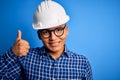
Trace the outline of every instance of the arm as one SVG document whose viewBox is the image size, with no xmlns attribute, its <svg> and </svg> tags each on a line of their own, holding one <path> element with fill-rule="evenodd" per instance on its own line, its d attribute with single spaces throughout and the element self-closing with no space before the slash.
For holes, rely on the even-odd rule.
<svg viewBox="0 0 120 80">
<path fill-rule="evenodd" d="M 4 80 L 8 79 L 13 80 L 21 80 L 18 78 L 22 78 L 22 74 L 21 76 L 22 73 L 22 69 L 21 71 L 22 67 L 21 66 L 18 58 L 20 57 L 18 56 L 26 56 L 28 52 L 30 47 L 28 42 L 22 39 L 21 40 L 21 36 L 22 34 L 20 30 L 18 31 L 18 35 L 16 39 L 15 43 L 11 49 L 7 51 L 4 55 L 0 57 L 0 79 Z"/>
<path fill-rule="evenodd" d="M 21 77 L 22 77 L 21 74 L 21 66 L 18 59 L 14 54 L 11 49 L 9 50 L 2 56 L 0 56 L 0 79 L 3 80 L 9 79 L 12 80 L 16 80 Z"/>
<path fill-rule="evenodd" d="M 86 73 L 85 77 L 86 75 L 86 80 L 93 80 L 92 71 L 91 66 L 87 58 L 86 61 L 86 67 L 85 65 L 86 69 L 86 71 L 85 71 Z"/>
</svg>

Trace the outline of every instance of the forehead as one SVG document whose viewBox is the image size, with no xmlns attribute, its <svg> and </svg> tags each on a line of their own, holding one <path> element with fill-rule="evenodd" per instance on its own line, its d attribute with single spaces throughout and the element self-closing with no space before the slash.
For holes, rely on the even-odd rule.
<svg viewBox="0 0 120 80">
<path fill-rule="evenodd" d="M 60 27 L 62 27 L 66 24 L 62 24 L 62 25 L 55 26 L 51 28 L 47 28 L 48 30 L 52 30 Z M 47 29 L 43 29 L 41 30 L 45 30 Z"/>
</svg>

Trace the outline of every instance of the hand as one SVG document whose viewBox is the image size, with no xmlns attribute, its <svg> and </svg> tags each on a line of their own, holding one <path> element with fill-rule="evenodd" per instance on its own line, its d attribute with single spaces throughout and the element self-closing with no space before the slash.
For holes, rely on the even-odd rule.
<svg viewBox="0 0 120 80">
<path fill-rule="evenodd" d="M 20 30 L 18 30 L 18 34 L 15 42 L 12 48 L 12 50 L 16 56 L 26 56 L 29 51 L 29 49 L 30 47 L 28 42 L 22 39 L 21 38 L 22 34 Z"/>
</svg>

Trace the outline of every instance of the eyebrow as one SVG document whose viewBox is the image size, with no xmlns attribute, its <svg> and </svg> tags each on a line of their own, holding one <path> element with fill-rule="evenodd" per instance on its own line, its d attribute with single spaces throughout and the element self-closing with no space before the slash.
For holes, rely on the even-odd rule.
<svg viewBox="0 0 120 80">
<path fill-rule="evenodd" d="M 44 29 L 38 30 L 38 31 L 42 32 L 40 31 L 49 30 L 53 30 L 58 28 L 62 28 L 66 26 L 66 23 L 64 26 L 60 25 L 55 28 L 53 27 L 55 29 Z"/>
</svg>

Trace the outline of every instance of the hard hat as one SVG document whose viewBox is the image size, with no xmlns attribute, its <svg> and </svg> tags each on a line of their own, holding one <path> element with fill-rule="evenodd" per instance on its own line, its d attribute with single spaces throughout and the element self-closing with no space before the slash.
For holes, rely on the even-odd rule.
<svg viewBox="0 0 120 80">
<path fill-rule="evenodd" d="M 51 0 L 46 0 L 42 2 L 40 3 L 42 4 L 40 4 L 35 12 L 34 16 L 34 20 L 33 24 L 32 24 L 34 29 L 44 29 L 54 27 L 65 23 L 69 21 L 69 17 L 70 16 L 66 15 L 66 13 L 63 7 L 59 4 L 58 3 Z"/>
</svg>

